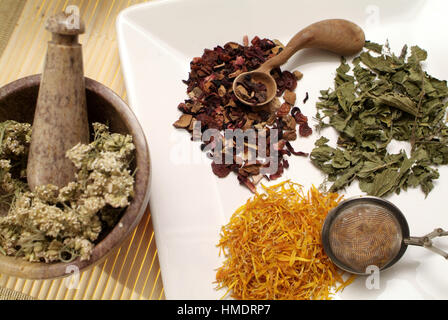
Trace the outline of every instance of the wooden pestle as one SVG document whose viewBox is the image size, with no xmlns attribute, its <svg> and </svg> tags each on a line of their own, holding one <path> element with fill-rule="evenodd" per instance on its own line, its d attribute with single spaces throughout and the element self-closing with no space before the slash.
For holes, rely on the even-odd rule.
<svg viewBox="0 0 448 320">
<path fill-rule="evenodd" d="M 32 191 L 39 185 L 51 184 L 62 187 L 74 180 L 75 168 L 72 162 L 66 156 L 66 152 L 79 143 L 89 143 L 89 128 L 87 114 L 85 83 L 83 68 L 82 47 L 78 42 L 78 35 L 84 33 L 85 28 L 83 23 L 79 17 L 68 16 L 64 12 L 48 18 L 46 25 L 46 29 L 52 32 L 52 39 L 48 43 L 47 53 L 39 91 L 36 109 L 34 117 L 30 148 L 27 167 L 27 180 Z"/>
</svg>

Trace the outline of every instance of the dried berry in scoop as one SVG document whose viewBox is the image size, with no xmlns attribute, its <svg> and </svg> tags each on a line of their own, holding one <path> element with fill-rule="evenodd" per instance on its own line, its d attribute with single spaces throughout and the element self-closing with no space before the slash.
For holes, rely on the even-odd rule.
<svg viewBox="0 0 448 320">
<path fill-rule="evenodd" d="M 245 75 L 241 81 L 237 83 L 236 90 L 236 95 L 243 99 L 244 101 L 255 104 L 265 103 L 267 99 L 267 88 L 263 83 L 255 81 L 252 76 L 249 74 Z"/>
<path fill-rule="evenodd" d="M 234 171 L 239 182 L 254 192 L 255 186 L 262 178 L 275 179 L 280 177 L 289 164 L 286 158 L 292 154 L 306 156 L 306 153 L 294 151 L 291 144 L 285 142 L 297 140 L 297 136 L 309 136 L 312 131 L 307 122 L 308 118 L 295 106 L 296 100 L 294 91 L 297 85 L 297 80 L 302 76 L 300 72 L 283 71 L 279 68 L 272 69 L 271 74 L 277 83 L 277 97 L 261 107 L 252 107 L 240 102 L 233 91 L 233 80 L 242 73 L 255 70 L 267 60 L 275 56 L 283 50 L 283 45 L 275 40 L 254 38 L 249 42 L 246 36 L 243 45 L 231 41 L 222 46 L 218 46 L 213 49 L 205 49 L 202 56 L 194 58 L 190 64 L 189 79 L 183 82 L 187 85 L 188 98 L 177 106 L 182 113 L 179 118 L 173 125 L 177 128 L 185 129 L 192 134 L 192 140 L 202 140 L 202 150 L 210 156 L 220 154 L 231 159 L 231 163 L 212 161 L 212 171 L 219 177 L 225 177 Z M 254 102 L 260 102 L 266 99 L 264 86 L 247 77 L 238 88 Z M 224 132 L 241 130 L 245 135 L 252 131 L 257 137 L 253 144 L 244 140 L 244 148 L 238 153 L 227 146 L 236 144 L 235 139 L 225 139 Z M 204 138 L 205 133 L 211 129 L 217 130 L 220 134 L 209 139 Z M 278 165 L 274 172 L 262 174 L 263 169 L 269 167 L 275 161 Z M 247 159 L 251 150 L 256 152 L 257 161 L 250 163 Z M 260 149 L 258 144 L 260 136 L 266 140 L 266 148 Z M 269 149 L 271 145 L 279 155 L 275 159 Z M 219 147 L 223 141 L 228 144 Z M 284 104 L 280 100 L 281 96 L 285 100 Z"/>
</svg>

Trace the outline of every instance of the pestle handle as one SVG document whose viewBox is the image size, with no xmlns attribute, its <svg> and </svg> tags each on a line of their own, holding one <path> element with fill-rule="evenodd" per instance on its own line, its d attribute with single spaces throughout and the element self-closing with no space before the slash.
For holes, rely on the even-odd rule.
<svg viewBox="0 0 448 320">
<path fill-rule="evenodd" d="M 78 35 L 85 31 L 84 24 L 79 17 L 61 13 L 47 19 L 46 29 L 52 32 L 52 40 L 48 42 L 47 54 L 41 81 L 34 119 L 27 169 L 27 177 L 29 185 L 32 190 L 41 185 L 51 184 L 62 187 L 74 180 L 75 168 L 71 161 L 66 156 L 66 152 L 77 144 L 89 142 L 89 135 L 82 53 L 82 47 L 78 42 Z"/>
<path fill-rule="evenodd" d="M 64 12 L 59 13 L 48 18 L 46 22 L 45 27 L 48 31 L 54 34 L 64 35 L 69 36 L 76 36 L 85 32 L 85 24 L 79 16 L 70 14 L 70 15 Z"/>
<path fill-rule="evenodd" d="M 63 12 L 59 13 L 59 14 L 49 17 L 45 24 L 45 28 L 52 33 L 52 40 L 54 43 L 65 44 L 74 44 L 78 43 L 78 35 L 85 33 L 85 25 L 79 16 L 73 15 L 68 15 Z"/>
</svg>

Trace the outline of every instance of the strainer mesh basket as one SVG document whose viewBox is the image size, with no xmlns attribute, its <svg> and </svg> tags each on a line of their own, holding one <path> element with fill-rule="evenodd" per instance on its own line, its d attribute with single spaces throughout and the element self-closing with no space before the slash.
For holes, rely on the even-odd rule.
<svg viewBox="0 0 448 320">
<path fill-rule="evenodd" d="M 401 248 L 403 237 L 399 222 L 393 214 L 385 208 L 377 205 L 362 202 L 356 203 L 346 208 L 336 216 L 329 227 L 328 232 L 329 245 L 334 256 L 346 267 L 358 273 L 365 273 L 368 266 L 375 266 L 380 269 L 392 261 L 398 254 Z"/>
</svg>

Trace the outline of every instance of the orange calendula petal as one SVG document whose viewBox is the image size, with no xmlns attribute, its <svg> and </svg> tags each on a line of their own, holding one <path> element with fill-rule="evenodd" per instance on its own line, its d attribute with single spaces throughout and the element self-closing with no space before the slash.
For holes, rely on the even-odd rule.
<svg viewBox="0 0 448 320">
<path fill-rule="evenodd" d="M 308 192 L 304 193 L 302 185 L 286 181 L 270 187 L 263 186 L 263 193 L 257 193 L 235 212 L 227 225 L 222 228 L 221 238 L 218 246 L 225 257 L 224 265 L 218 269 L 216 276 L 218 288 L 228 287 L 228 294 L 237 299 L 330 299 L 333 293 L 343 289 L 353 281 L 354 277 L 343 280 L 343 272 L 336 267 L 325 254 L 321 242 L 321 228 L 327 213 L 341 201 L 342 197 L 335 193 L 323 193 L 313 186 Z"/>
</svg>

